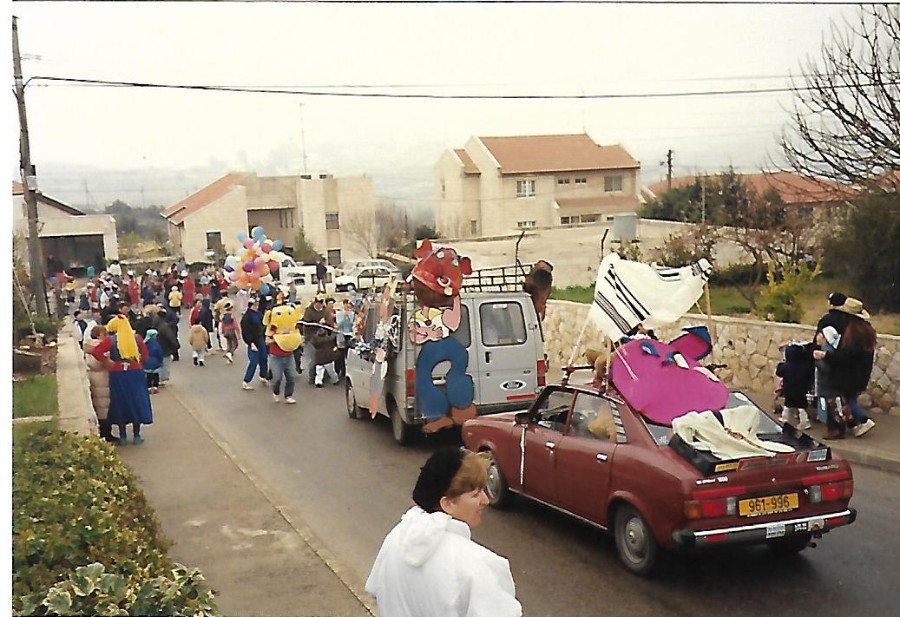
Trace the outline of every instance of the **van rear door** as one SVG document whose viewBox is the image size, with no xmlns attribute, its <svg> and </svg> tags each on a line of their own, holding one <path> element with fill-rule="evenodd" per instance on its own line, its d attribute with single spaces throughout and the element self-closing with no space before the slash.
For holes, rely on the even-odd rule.
<svg viewBox="0 0 900 617">
<path fill-rule="evenodd" d="M 476 380 L 478 384 L 476 403 L 480 410 L 484 405 L 487 411 L 527 406 L 535 397 L 538 386 L 537 361 L 544 359 L 536 357 L 538 346 L 536 342 L 540 336 L 536 316 L 531 305 L 522 305 L 528 298 L 479 300 L 475 309 L 477 314 L 473 345 L 470 351 L 477 358 L 470 358 L 470 367 L 476 359 L 478 374 Z"/>
</svg>

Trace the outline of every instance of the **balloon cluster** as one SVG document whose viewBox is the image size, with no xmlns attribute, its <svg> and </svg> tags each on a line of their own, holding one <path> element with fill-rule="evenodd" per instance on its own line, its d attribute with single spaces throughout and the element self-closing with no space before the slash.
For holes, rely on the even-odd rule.
<svg viewBox="0 0 900 617">
<path fill-rule="evenodd" d="M 254 226 L 249 235 L 245 232 L 241 232 L 236 236 L 241 245 L 235 255 L 230 255 L 226 258 L 223 269 L 226 279 L 240 289 L 253 289 L 264 295 L 270 292 L 269 284 L 274 281 L 273 274 L 277 273 L 281 263 L 288 257 L 279 251 L 284 247 L 281 240 L 272 240 L 267 238 L 264 229 L 260 226 Z"/>
</svg>

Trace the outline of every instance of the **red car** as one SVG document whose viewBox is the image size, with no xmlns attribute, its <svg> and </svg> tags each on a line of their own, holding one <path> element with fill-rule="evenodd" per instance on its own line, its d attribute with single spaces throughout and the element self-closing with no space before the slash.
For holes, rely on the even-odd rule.
<svg viewBox="0 0 900 617">
<path fill-rule="evenodd" d="M 482 416 L 465 422 L 462 437 L 469 450 L 491 452 L 493 460 L 486 489 L 492 507 L 506 506 L 512 493 L 520 494 L 612 532 L 621 561 L 632 573 L 647 575 L 654 569 L 660 550 L 732 544 L 766 544 L 777 552 L 799 552 L 827 531 L 854 522 L 857 512 L 848 506 L 854 489 L 851 467 L 827 447 L 789 425 L 780 425 L 740 392 L 731 392 L 723 410 L 751 405 L 759 414 L 756 438 L 792 446 L 793 452 L 724 460 L 691 446 L 669 427 L 652 423 L 626 403 L 615 390 L 601 392 L 591 386 L 554 385 L 546 387 L 529 411 Z"/>
</svg>

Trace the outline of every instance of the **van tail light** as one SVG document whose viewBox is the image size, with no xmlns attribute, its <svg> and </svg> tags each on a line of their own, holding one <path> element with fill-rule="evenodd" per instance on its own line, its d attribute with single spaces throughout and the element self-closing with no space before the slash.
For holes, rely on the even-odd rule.
<svg viewBox="0 0 900 617">
<path fill-rule="evenodd" d="M 415 369 L 407 369 L 405 373 L 406 389 L 406 397 L 415 397 L 416 393 L 415 388 Z"/>
<path fill-rule="evenodd" d="M 546 385 L 546 381 L 547 365 L 546 361 L 542 359 L 537 361 L 536 365 L 537 377 L 537 383 L 538 387 L 543 387 Z"/>
<path fill-rule="evenodd" d="M 848 500 L 853 496 L 854 485 L 853 481 L 850 477 L 849 473 L 843 471 L 830 474 L 820 474 L 812 476 L 807 476 L 803 478 L 803 483 L 807 488 L 808 495 L 811 503 L 818 503 L 834 501 Z"/>
<path fill-rule="evenodd" d="M 691 499 L 684 502 L 684 513 L 687 519 L 715 518 L 735 515 L 737 510 L 737 497 L 747 492 L 746 487 L 728 487 L 721 488 L 698 490 L 692 492 Z"/>
</svg>

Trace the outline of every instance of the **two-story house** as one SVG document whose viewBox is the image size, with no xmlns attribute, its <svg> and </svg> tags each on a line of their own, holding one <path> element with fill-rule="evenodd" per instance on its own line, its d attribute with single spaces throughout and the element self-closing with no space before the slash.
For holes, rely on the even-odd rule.
<svg viewBox="0 0 900 617">
<path fill-rule="evenodd" d="M 435 218 L 437 231 L 445 235 L 456 238 L 509 234 L 517 229 L 608 221 L 617 213 L 637 212 L 639 208 L 640 164 L 620 145 L 600 146 L 586 134 L 492 137 L 471 137 L 462 149 L 450 149 L 441 154 L 435 168 Z"/>
<path fill-rule="evenodd" d="M 168 234 L 175 251 L 189 263 L 209 260 L 218 247 L 228 254 L 234 254 L 239 246 L 237 235 L 259 225 L 265 229 L 268 238 L 281 240 L 288 254 L 294 249 L 301 228 L 307 242 L 321 252 L 330 264 L 335 265 L 348 258 L 364 258 L 350 236 L 352 232 L 345 223 L 350 220 L 374 220 L 374 198 L 371 177 L 336 178 L 329 174 L 262 177 L 250 172 L 231 172 L 166 209 L 161 215 L 167 219 Z"/>
</svg>

